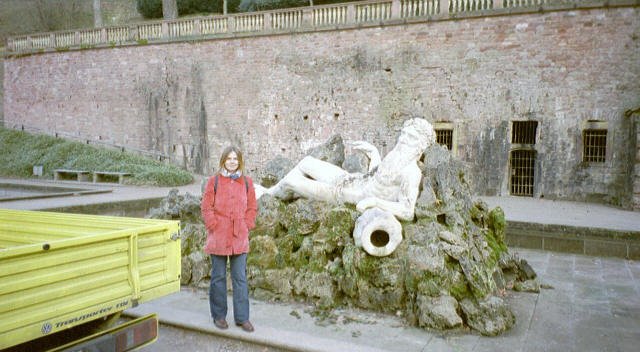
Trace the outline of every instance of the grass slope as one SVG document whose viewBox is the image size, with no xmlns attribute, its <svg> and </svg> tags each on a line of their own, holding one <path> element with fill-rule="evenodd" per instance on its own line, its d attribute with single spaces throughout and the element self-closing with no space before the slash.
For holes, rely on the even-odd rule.
<svg viewBox="0 0 640 352">
<path fill-rule="evenodd" d="M 53 178 L 53 169 L 72 169 L 92 171 L 104 171 L 127 172 L 133 175 L 126 183 L 141 185 L 174 186 L 189 184 L 193 179 L 190 173 L 175 166 L 166 164 L 150 159 L 129 153 L 101 147 L 97 147 L 50 136 L 42 135 L 34 135 L 21 131 L 0 128 L 0 176 L 10 177 L 27 178 L 32 176 L 34 165 L 43 165 L 44 177 Z"/>
</svg>

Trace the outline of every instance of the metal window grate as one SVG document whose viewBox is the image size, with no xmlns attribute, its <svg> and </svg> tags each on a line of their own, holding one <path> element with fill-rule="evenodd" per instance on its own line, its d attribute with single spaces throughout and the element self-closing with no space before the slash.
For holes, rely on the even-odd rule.
<svg viewBox="0 0 640 352">
<path fill-rule="evenodd" d="M 538 121 L 513 121 L 512 130 L 512 135 L 511 142 L 517 144 L 528 144 L 532 145 L 535 144 L 537 127 Z"/>
<path fill-rule="evenodd" d="M 452 150 L 453 130 L 449 129 L 435 129 L 436 137 L 436 142 L 441 145 L 445 145 L 449 150 Z"/>
<path fill-rule="evenodd" d="M 607 130 L 602 130 L 588 129 L 583 131 L 583 162 L 605 162 L 606 148 L 606 142 Z"/>
<path fill-rule="evenodd" d="M 511 157 L 510 161 L 511 165 L 511 183 L 510 187 L 511 191 L 511 195 L 520 196 L 533 196 L 534 176 L 535 155 L 537 154 L 532 150 L 515 150 L 511 152 Z"/>
</svg>

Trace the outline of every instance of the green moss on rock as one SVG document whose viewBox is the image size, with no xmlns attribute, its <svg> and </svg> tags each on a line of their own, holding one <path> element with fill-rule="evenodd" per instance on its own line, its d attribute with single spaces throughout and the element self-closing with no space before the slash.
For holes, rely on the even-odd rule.
<svg viewBox="0 0 640 352">
<path fill-rule="evenodd" d="M 273 238 L 268 236 L 255 236 L 250 242 L 250 253 L 252 254 L 247 257 L 247 265 L 251 266 L 255 266 L 261 269 L 277 268 L 276 259 L 279 251 Z"/>
</svg>

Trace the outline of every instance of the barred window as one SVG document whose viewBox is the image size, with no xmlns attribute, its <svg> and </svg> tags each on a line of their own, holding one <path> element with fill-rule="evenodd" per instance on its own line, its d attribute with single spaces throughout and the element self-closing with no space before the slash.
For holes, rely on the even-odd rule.
<svg viewBox="0 0 640 352">
<path fill-rule="evenodd" d="M 510 160 L 511 168 L 511 177 L 510 181 L 511 195 L 518 196 L 533 196 L 534 186 L 534 180 L 536 152 L 533 150 L 512 150 Z"/>
<path fill-rule="evenodd" d="M 452 150 L 453 146 L 453 130 L 451 129 L 435 129 L 436 137 L 436 141 L 438 144 L 446 146 L 448 150 Z"/>
<path fill-rule="evenodd" d="M 597 162 L 595 163 L 605 162 L 606 150 L 606 145 L 607 129 L 584 129 L 583 132 L 583 161 L 586 162 Z"/>
<path fill-rule="evenodd" d="M 528 144 L 532 145 L 535 144 L 537 127 L 538 121 L 512 121 L 512 134 L 511 143 L 518 144 Z"/>
</svg>

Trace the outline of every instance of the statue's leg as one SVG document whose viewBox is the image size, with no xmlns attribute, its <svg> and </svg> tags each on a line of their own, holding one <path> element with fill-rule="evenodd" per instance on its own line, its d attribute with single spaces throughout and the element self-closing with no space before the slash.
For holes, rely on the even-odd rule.
<svg viewBox="0 0 640 352">
<path fill-rule="evenodd" d="M 292 180 L 296 180 L 304 176 L 297 166 L 296 166 L 287 174 L 275 185 L 267 189 L 262 190 L 262 194 L 268 194 L 275 197 L 282 199 L 290 199 L 294 198 L 293 189 L 291 189 Z"/>
<path fill-rule="evenodd" d="M 307 156 L 298 163 L 297 168 L 308 178 L 321 182 L 329 184 L 334 184 L 339 180 L 345 177 L 348 173 L 343 169 L 335 165 L 315 158 L 310 156 Z"/>
<path fill-rule="evenodd" d="M 347 174 L 344 170 L 332 164 L 308 156 L 303 159 L 281 180 L 271 188 L 264 190 L 264 193 L 283 199 L 290 199 L 293 191 L 296 194 L 307 198 L 328 201 L 335 201 L 335 184 L 339 179 Z"/>
<path fill-rule="evenodd" d="M 286 188 L 287 189 L 292 191 L 299 196 L 309 199 L 319 200 L 329 202 L 336 202 L 336 188 L 334 184 L 329 184 L 309 178 L 307 176 L 300 173 L 292 174 L 282 180 Z"/>
</svg>

